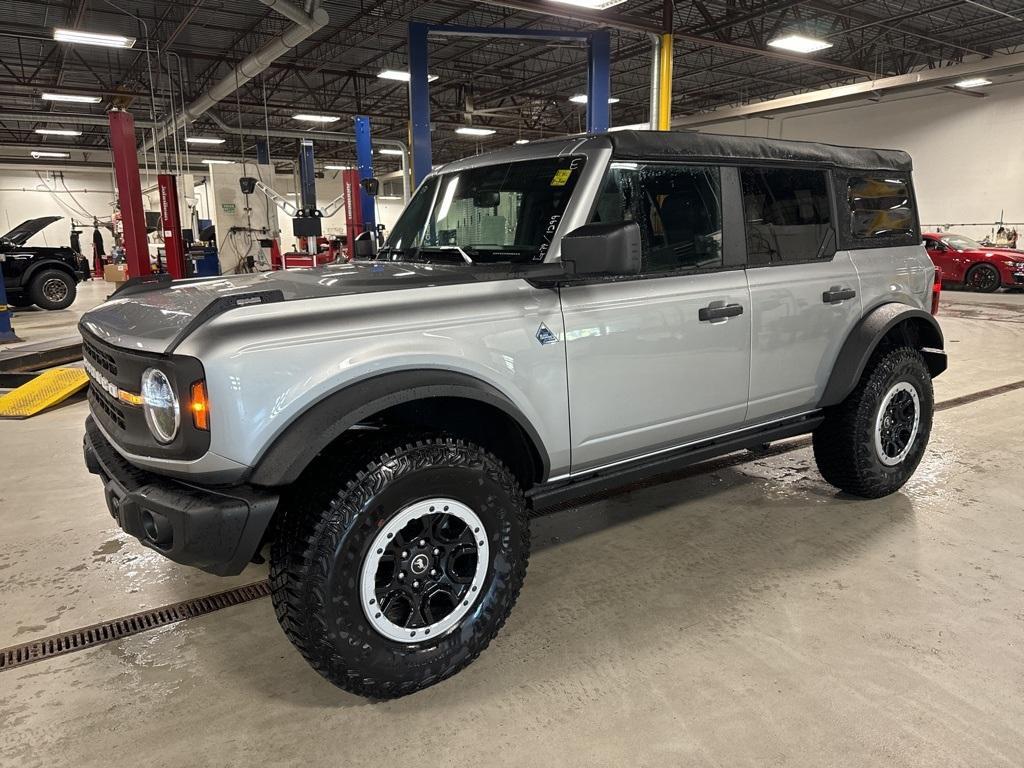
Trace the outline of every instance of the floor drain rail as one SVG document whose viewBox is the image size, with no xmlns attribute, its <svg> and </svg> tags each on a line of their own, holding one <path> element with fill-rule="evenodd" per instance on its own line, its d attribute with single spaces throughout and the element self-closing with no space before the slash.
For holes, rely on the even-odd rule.
<svg viewBox="0 0 1024 768">
<path fill-rule="evenodd" d="M 935 411 L 942 411 L 962 406 L 981 400 L 1004 394 L 1024 388 L 1024 379 L 1014 382 L 949 399 L 936 404 Z"/>
<path fill-rule="evenodd" d="M 270 587 L 267 579 L 218 593 L 159 607 L 10 647 L 0 649 L 0 671 L 78 651 L 178 622 L 265 597 L 270 596 Z"/>
</svg>

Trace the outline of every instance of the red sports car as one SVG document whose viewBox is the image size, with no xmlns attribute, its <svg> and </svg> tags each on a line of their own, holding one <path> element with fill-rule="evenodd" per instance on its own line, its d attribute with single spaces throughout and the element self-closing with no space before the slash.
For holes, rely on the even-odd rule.
<svg viewBox="0 0 1024 768">
<path fill-rule="evenodd" d="M 1024 251 L 997 247 L 987 247 L 967 237 L 952 233 L 924 233 L 923 238 L 927 253 L 940 271 L 943 283 L 959 283 L 970 289 L 983 292 L 992 292 L 1001 287 L 1024 287 Z"/>
</svg>

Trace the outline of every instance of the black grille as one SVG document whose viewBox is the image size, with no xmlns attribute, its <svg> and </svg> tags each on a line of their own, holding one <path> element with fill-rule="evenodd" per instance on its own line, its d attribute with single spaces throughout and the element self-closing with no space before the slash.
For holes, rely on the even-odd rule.
<svg viewBox="0 0 1024 768">
<path fill-rule="evenodd" d="M 113 376 L 117 376 L 118 372 L 118 365 L 112 356 L 104 352 L 96 347 L 87 340 L 83 340 L 83 349 L 87 358 L 94 364 L 103 369 Z"/>
<path fill-rule="evenodd" d="M 95 383 L 90 382 L 88 395 L 90 403 L 95 409 L 102 410 L 111 421 L 123 430 L 127 427 L 123 411 L 118 407 L 112 404 L 107 397 L 98 387 Z"/>
</svg>

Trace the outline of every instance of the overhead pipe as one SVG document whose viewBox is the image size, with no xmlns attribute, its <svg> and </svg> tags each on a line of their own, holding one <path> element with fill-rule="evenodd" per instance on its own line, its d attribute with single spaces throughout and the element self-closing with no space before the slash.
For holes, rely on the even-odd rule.
<svg viewBox="0 0 1024 768">
<path fill-rule="evenodd" d="M 305 131 L 284 129 L 242 128 L 231 126 L 221 119 L 215 113 L 211 112 L 206 115 L 223 132 L 239 136 L 246 136 L 303 139 L 310 139 L 317 141 L 352 143 L 356 141 L 354 134 L 324 131 Z M 401 150 L 401 161 L 403 185 L 403 201 L 408 202 L 411 193 L 409 178 L 409 153 L 407 145 L 398 139 L 374 138 L 374 144 L 396 147 Z"/>
<path fill-rule="evenodd" d="M 194 121 L 207 112 L 218 103 L 233 94 L 243 85 L 265 70 L 274 62 L 306 40 L 329 23 L 329 16 L 319 5 L 318 0 L 312 0 L 311 13 L 307 14 L 287 0 L 258 0 L 263 4 L 291 20 L 295 25 L 243 60 L 229 73 L 170 120 L 154 132 L 154 136 L 143 144 L 143 151 L 150 149 L 154 143 Z"/>
<path fill-rule="evenodd" d="M 926 70 L 813 91 L 786 97 L 765 100 L 737 107 L 726 107 L 692 115 L 677 117 L 670 122 L 673 127 L 693 127 L 786 111 L 795 110 L 837 102 L 856 99 L 889 91 L 903 91 L 924 88 L 938 88 L 953 85 L 959 80 L 981 75 L 1008 74 L 1024 71 L 1024 53 L 1010 54 L 952 66 Z"/>
<path fill-rule="evenodd" d="M 64 113 L 47 112 L 43 113 L 27 112 L 3 112 L 0 116 L 0 121 L 34 122 L 53 123 L 66 123 L 84 125 L 94 125 L 108 127 L 108 118 L 104 116 Z M 156 127 L 156 122 L 137 120 L 135 124 L 136 128 L 144 128 L 148 129 Z"/>
</svg>

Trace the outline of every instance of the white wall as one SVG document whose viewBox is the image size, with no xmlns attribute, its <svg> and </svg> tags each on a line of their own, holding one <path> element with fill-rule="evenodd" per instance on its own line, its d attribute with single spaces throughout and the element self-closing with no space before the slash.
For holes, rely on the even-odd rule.
<svg viewBox="0 0 1024 768">
<path fill-rule="evenodd" d="M 701 127 L 701 131 L 907 150 L 913 156 L 915 183 L 922 225 L 952 225 L 955 230 L 976 238 L 992 232 L 1003 211 L 1003 220 L 1024 233 L 1024 82 L 1020 81 L 989 87 L 985 99 L 933 89 L 902 97 L 893 96 L 879 103 L 859 103 L 781 115 L 770 119 L 756 118 Z M 979 223 L 983 226 L 962 226 L 966 223 Z"/>
<path fill-rule="evenodd" d="M 116 196 L 113 190 L 113 181 L 109 172 L 63 171 L 63 185 L 59 179 L 55 182 L 49 172 L 39 172 L 43 180 L 32 170 L 9 166 L 0 168 L 0 233 L 8 231 L 26 219 L 55 215 L 64 217 L 64 221 L 55 222 L 29 241 L 30 245 L 45 246 L 68 245 L 72 217 L 79 221 L 90 219 L 90 226 L 82 228 L 82 246 L 86 256 L 91 256 L 92 229 L 91 216 L 109 220 L 113 210 L 111 205 Z M 110 232 L 101 227 L 108 255 L 113 245 Z M 52 190 L 59 190 L 53 194 L 46 191 L 47 186 Z"/>
</svg>

